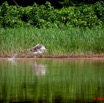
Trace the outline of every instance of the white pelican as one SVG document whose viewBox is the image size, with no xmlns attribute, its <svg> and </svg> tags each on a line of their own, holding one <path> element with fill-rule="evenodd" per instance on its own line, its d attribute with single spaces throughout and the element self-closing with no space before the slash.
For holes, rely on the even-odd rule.
<svg viewBox="0 0 104 103">
<path fill-rule="evenodd" d="M 31 54 L 41 54 L 47 52 L 47 50 L 43 44 L 38 44 L 31 49 L 29 50 L 33 53 Z"/>
</svg>

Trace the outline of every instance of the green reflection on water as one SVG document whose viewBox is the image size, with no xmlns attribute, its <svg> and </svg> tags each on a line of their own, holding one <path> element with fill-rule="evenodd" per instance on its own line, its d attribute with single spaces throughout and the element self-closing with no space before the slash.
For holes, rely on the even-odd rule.
<svg viewBox="0 0 104 103">
<path fill-rule="evenodd" d="M 100 61 L 84 61 L 86 60 L 81 61 L 63 60 L 36 60 L 32 60 L 26 59 L 28 60 L 17 60 L 14 62 L 12 62 L 4 60 L 0 60 L 0 100 L 6 102 L 10 103 L 15 102 L 22 102 L 27 101 L 31 103 L 68 103 L 70 102 L 74 103 L 89 102 L 94 102 L 93 98 L 95 98 L 104 97 L 104 79 L 103 81 L 104 75 L 103 76 L 104 68 L 104 62 Z"/>
</svg>

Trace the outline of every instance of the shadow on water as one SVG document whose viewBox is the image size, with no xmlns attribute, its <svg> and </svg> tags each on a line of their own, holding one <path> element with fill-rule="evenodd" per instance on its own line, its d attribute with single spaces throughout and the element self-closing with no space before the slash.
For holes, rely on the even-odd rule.
<svg viewBox="0 0 104 103">
<path fill-rule="evenodd" d="M 12 63 L 5 61 L 7 62 L 0 62 L 0 103 L 103 103 L 103 101 L 92 100 L 95 98 L 104 97 L 104 85 L 103 78 L 104 78 L 103 71 L 104 63 L 98 64 L 100 63 L 84 62 L 74 62 L 66 61 L 68 62 L 60 61 L 55 62 L 53 61 L 35 61 L 32 60 L 28 61 L 17 61 L 16 59 L 16 65 L 12 65 Z"/>
</svg>

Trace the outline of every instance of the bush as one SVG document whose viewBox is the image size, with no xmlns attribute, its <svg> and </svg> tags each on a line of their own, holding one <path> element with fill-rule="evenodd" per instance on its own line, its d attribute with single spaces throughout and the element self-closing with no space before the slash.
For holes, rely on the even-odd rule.
<svg viewBox="0 0 104 103">
<path fill-rule="evenodd" d="M 30 25 L 34 26 L 38 28 L 58 27 L 65 27 L 63 26 L 72 27 L 90 28 L 95 28 L 95 27 L 99 28 L 104 27 L 104 3 L 102 2 L 98 2 L 93 5 L 84 5 L 84 4 L 79 6 L 75 6 L 64 8 L 58 9 L 54 9 L 49 2 L 46 2 L 45 5 L 40 5 L 40 6 L 35 3 L 34 4 L 34 5 L 26 7 L 14 6 L 9 6 L 7 2 L 5 2 L 1 5 L 0 10 L 0 25 L 3 27 L 17 27 L 25 25 Z"/>
<path fill-rule="evenodd" d="M 0 15 L 1 19 L 1 22 L 0 22 L 3 27 L 13 27 L 22 26 L 23 25 L 23 21 L 21 20 L 22 12 L 23 14 L 22 7 L 14 6 L 9 6 L 7 2 L 6 2 L 2 4 L 1 9 Z"/>
<path fill-rule="evenodd" d="M 104 2 L 102 1 L 100 2 L 95 3 L 94 8 L 95 13 L 98 19 L 102 21 L 104 26 Z"/>
</svg>

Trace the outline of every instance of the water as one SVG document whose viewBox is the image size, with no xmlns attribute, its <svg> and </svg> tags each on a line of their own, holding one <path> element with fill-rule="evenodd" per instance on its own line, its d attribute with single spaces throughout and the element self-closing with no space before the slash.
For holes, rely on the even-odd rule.
<svg viewBox="0 0 104 103">
<path fill-rule="evenodd" d="M 104 60 L 101 61 L 97 60 L 75 60 L 55 59 L 50 59 L 52 60 L 46 59 L 35 60 L 33 59 L 21 59 L 19 60 L 17 59 L 13 62 L 8 61 L 4 59 L 5 60 L 0 60 L 0 103 L 27 103 L 99 103 L 104 102 L 103 100 L 94 100 L 94 98 L 104 98 Z"/>
</svg>

